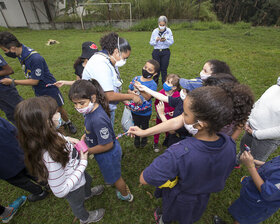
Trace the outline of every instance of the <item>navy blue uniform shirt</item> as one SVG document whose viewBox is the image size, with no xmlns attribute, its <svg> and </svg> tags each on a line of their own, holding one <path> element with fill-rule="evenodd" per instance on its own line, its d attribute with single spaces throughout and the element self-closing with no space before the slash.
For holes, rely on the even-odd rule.
<svg viewBox="0 0 280 224">
<path fill-rule="evenodd" d="M 7 179 L 11 178 L 15 176 L 25 167 L 24 162 L 24 156 L 23 151 L 20 147 L 17 138 L 16 139 L 17 132 L 16 128 L 6 120 L 5 119 L 0 117 L 0 178 L 3 179 Z"/>
</svg>

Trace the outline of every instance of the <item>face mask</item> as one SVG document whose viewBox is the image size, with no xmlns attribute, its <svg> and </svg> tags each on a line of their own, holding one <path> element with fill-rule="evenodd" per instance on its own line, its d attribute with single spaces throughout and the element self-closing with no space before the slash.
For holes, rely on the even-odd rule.
<svg viewBox="0 0 280 224">
<path fill-rule="evenodd" d="M 57 113 L 55 113 L 52 119 L 54 123 L 55 124 L 57 129 L 59 129 L 61 126 L 63 121 L 62 120 L 61 115 L 58 111 Z"/>
<path fill-rule="evenodd" d="M 277 80 L 277 85 L 280 86 L 280 75 Z"/>
<path fill-rule="evenodd" d="M 159 24 L 159 29 L 162 30 L 163 30 L 167 27 L 165 26 L 160 26 Z"/>
<path fill-rule="evenodd" d="M 154 75 L 151 73 L 150 73 L 146 70 L 142 68 L 142 76 L 145 78 L 150 78 Z"/>
<path fill-rule="evenodd" d="M 121 67 L 126 64 L 126 59 L 121 59 L 120 61 L 116 61 L 115 66 L 117 67 Z"/>
<path fill-rule="evenodd" d="M 94 103 L 90 102 L 88 106 L 83 108 L 76 108 L 76 110 L 80 113 L 85 114 L 83 115 L 90 113 L 94 107 Z"/>
<path fill-rule="evenodd" d="M 174 86 L 170 86 L 165 83 L 163 85 L 163 89 L 167 92 L 168 92 L 173 89 L 171 88 Z"/>
<path fill-rule="evenodd" d="M 12 58 L 16 58 L 17 56 L 15 52 L 9 52 L 11 51 L 7 52 L 6 51 L 5 55 Z"/>
<path fill-rule="evenodd" d="M 211 76 L 212 75 L 206 74 L 203 70 L 200 72 L 200 76 L 202 80 L 204 80 Z"/>
<path fill-rule="evenodd" d="M 194 136 L 195 135 L 197 134 L 198 130 L 199 129 L 194 128 L 194 125 L 198 123 L 199 122 L 197 122 L 193 124 L 186 124 L 184 120 L 184 126 L 187 131 Z"/>
<path fill-rule="evenodd" d="M 185 100 L 186 96 L 186 95 L 183 89 L 180 91 L 180 97 L 182 100 L 183 102 Z"/>
</svg>

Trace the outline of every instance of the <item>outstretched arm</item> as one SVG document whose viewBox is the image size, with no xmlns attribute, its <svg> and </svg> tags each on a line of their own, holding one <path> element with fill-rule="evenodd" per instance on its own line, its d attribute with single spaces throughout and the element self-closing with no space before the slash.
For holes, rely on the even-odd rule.
<svg viewBox="0 0 280 224">
<path fill-rule="evenodd" d="M 142 137 L 144 137 L 154 135 L 160 133 L 168 132 L 170 131 L 174 131 L 182 127 L 184 123 L 183 122 L 183 118 L 181 114 L 180 116 L 173 118 L 157 125 L 152 127 L 145 130 L 143 130 L 136 126 L 130 127 L 128 133 L 132 135 L 136 135 Z"/>
</svg>

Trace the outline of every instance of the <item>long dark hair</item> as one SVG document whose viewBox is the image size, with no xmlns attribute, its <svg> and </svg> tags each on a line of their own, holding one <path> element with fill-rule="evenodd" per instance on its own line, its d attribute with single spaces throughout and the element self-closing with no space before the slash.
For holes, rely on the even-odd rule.
<svg viewBox="0 0 280 224">
<path fill-rule="evenodd" d="M 87 99 L 91 100 L 91 96 L 96 95 L 96 102 L 101 105 L 104 110 L 110 118 L 110 116 L 109 103 L 102 88 L 97 80 L 93 79 L 89 80 L 79 80 L 75 81 L 73 85 L 71 87 L 68 95 L 70 100 L 77 99 Z"/>
<path fill-rule="evenodd" d="M 190 109 L 194 114 L 197 120 L 205 121 L 208 125 L 207 129 L 210 135 L 218 132 L 226 125 L 230 124 L 234 122 L 236 126 L 243 127 L 248 118 L 254 102 L 253 94 L 248 86 L 232 82 L 233 83 L 225 83 L 218 86 L 205 86 L 195 89 L 188 94 L 189 98 L 191 101 L 191 107 Z"/>
<path fill-rule="evenodd" d="M 48 171 L 43 160 L 43 154 L 46 150 L 55 162 L 61 163 L 64 168 L 69 160 L 69 152 L 64 150 L 66 142 L 63 138 L 59 136 L 55 126 L 53 123 L 52 118 L 57 108 L 57 103 L 52 97 L 36 97 L 34 98 L 30 98 L 19 103 L 16 108 L 15 115 L 16 125 L 18 129 L 18 135 L 20 144 L 24 150 L 25 158 L 25 165 L 31 174 L 39 178 L 39 180 L 46 181 L 48 178 Z"/>
<path fill-rule="evenodd" d="M 78 57 L 74 63 L 73 67 L 74 67 L 75 70 L 77 66 L 85 61 L 85 58 L 79 57 Z"/>
</svg>

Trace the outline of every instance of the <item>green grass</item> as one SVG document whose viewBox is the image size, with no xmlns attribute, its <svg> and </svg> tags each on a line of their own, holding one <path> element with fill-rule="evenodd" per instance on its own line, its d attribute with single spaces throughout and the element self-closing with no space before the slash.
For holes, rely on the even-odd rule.
<svg viewBox="0 0 280 224">
<path fill-rule="evenodd" d="M 209 29 L 197 30 L 185 28 L 173 30 L 175 43 L 171 48 L 171 58 L 168 73 L 175 73 L 185 78 L 196 77 L 201 70 L 205 62 L 210 59 L 219 59 L 227 62 L 240 82 L 249 85 L 258 99 L 267 88 L 276 83 L 276 79 L 280 74 L 280 30 L 276 28 L 246 27 L 246 25 L 230 26 L 223 25 L 222 28 L 219 24 L 213 28 L 207 25 Z M 160 205 L 161 201 L 150 197 L 147 192 L 153 193 L 154 188 L 150 186 L 139 186 L 139 174 L 158 154 L 153 153 L 152 146 L 153 137 L 149 137 L 149 145 L 144 149 L 134 149 L 133 140 L 124 136 L 120 141 L 124 155 L 122 162 L 122 175 L 130 187 L 135 199 L 132 203 L 121 202 L 117 199 L 113 188 L 107 188 L 103 194 L 86 202 L 86 207 L 90 210 L 102 207 L 106 209 L 105 218 L 98 223 L 115 224 L 125 224 L 132 223 L 142 224 L 153 223 L 153 209 Z M 74 60 L 81 54 L 81 44 L 85 41 L 92 40 L 99 44 L 99 39 L 105 33 L 97 33 L 92 31 L 70 30 L 32 31 L 24 29 L 12 31 L 22 43 L 37 50 L 46 60 L 51 71 L 57 79 L 71 80 L 75 79 L 73 67 Z M 74 217 L 66 200 L 57 198 L 51 195 L 47 199 L 34 203 L 27 202 L 10 223 L 23 224 L 52 223 L 61 224 L 71 223 Z M 121 75 L 124 81 L 123 92 L 127 90 L 129 83 L 135 75 L 139 75 L 146 60 L 151 59 L 152 47 L 148 44 L 152 30 L 148 32 L 119 32 L 120 36 L 125 38 L 131 43 L 132 53 L 125 66 L 120 69 Z M 248 174 L 244 168 L 240 170 L 234 170 L 229 178 L 223 191 L 212 195 L 206 211 L 198 223 L 203 224 L 212 224 L 212 216 L 217 213 L 229 223 L 233 222 L 226 209 L 239 195 L 240 185 L 239 181 L 242 176 Z M 0 203 L 6 205 L 21 195 L 27 193 L 0 180 Z M 66 103 L 65 107 L 74 123 L 78 126 L 79 131 L 74 137 L 80 137 L 83 132 L 83 118 L 74 109 L 67 97 L 69 87 L 62 87 L 61 90 L 64 96 Z M 87 170 L 93 177 L 93 184 L 103 184 L 103 179 L 94 160 L 90 160 Z M 18 61 L 5 57 L 7 61 L 15 71 L 14 78 L 23 80 L 24 76 Z M 120 103 L 117 111 L 115 127 L 116 134 L 122 132 L 120 124 L 123 107 Z M 18 86 L 19 93 L 25 98 L 33 97 L 33 92 L 30 86 Z M 280 213 L 279 211 L 264 223 L 274 224 L 279 223 Z M 48 46 L 44 45 L 48 39 L 58 40 L 61 44 Z M 155 126 L 154 115 L 150 122 L 150 126 Z M 279 151 L 272 155 L 279 155 Z M 1 116 L 5 115 L 0 111 Z"/>
</svg>

